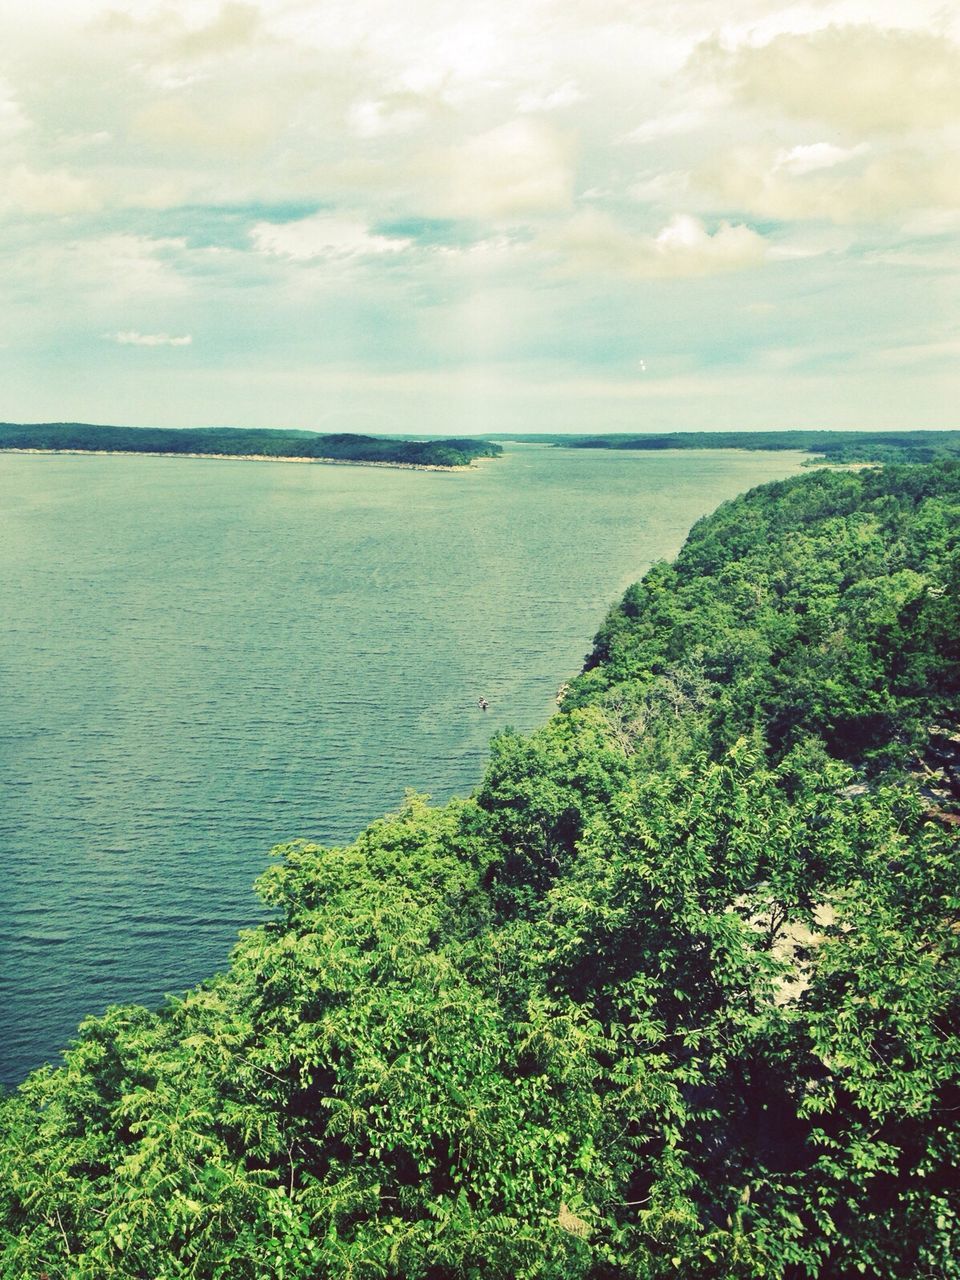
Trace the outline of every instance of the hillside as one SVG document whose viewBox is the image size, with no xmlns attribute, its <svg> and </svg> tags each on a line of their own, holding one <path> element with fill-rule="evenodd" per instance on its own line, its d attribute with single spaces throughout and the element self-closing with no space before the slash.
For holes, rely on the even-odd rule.
<svg viewBox="0 0 960 1280">
<path fill-rule="evenodd" d="M 322 435 L 313 432 L 264 429 L 199 428 L 195 429 L 138 428 L 71 423 L 0 424 L 0 449 L 132 452 L 231 457 L 266 457 L 346 461 L 413 466 L 448 467 L 469 465 L 475 458 L 498 456 L 502 447 L 483 440 L 461 438 L 418 441 L 342 433 Z"/>
<path fill-rule="evenodd" d="M 960 1054 L 960 735 L 960 463 L 816 473 L 750 491 L 697 524 L 674 565 L 656 565 L 608 616 L 558 715 L 534 735 L 499 734 L 476 795 L 436 809 L 417 796 L 342 849 L 285 845 L 259 887 L 277 918 L 242 935 L 229 970 L 155 1012 L 120 1006 L 83 1024 L 62 1068 L 36 1072 L 0 1109 L 0 1276 L 90 1277 L 465 1280 L 653 1280 L 669 1277 L 959 1277 Z"/>
<path fill-rule="evenodd" d="M 559 433 L 529 434 L 496 434 L 494 439 L 536 443 L 552 443 L 565 448 L 647 451 L 736 448 L 754 451 L 775 451 L 800 450 L 832 463 L 924 463 L 960 457 L 960 430 L 855 431 L 795 429 L 775 431 L 690 431 L 636 434 L 610 434 L 583 436 Z"/>
</svg>

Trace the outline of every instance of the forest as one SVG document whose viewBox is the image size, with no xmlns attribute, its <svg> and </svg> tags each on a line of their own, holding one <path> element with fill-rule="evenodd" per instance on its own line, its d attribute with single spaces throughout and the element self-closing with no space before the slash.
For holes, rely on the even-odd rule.
<svg viewBox="0 0 960 1280">
<path fill-rule="evenodd" d="M 39 1070 L 0 1103 L 0 1273 L 4 1277 L 259 1280 L 621 1280 L 893 1277 L 960 1278 L 960 848 L 960 462 L 816 471 L 749 491 L 697 523 L 674 564 L 657 563 L 609 613 L 556 715 L 534 734 L 499 733 L 476 793 L 438 807 L 416 794 L 345 847 L 282 845 L 257 887 L 273 918 L 241 935 L 227 969 L 155 1010 L 119 1005 L 82 1023 L 61 1064 Z"/>
<path fill-rule="evenodd" d="M 466 466 L 479 457 L 498 457 L 502 447 L 484 440 L 469 438 L 434 439 L 418 441 L 343 433 L 322 435 L 313 432 L 272 429 L 186 428 L 140 428 L 69 423 L 42 424 L 0 424 L 0 449 L 107 451 L 207 455 L 237 457 L 249 456 L 372 462 L 437 467 Z"/>
<path fill-rule="evenodd" d="M 950 458 L 960 458 L 960 430 L 884 432 L 827 430 L 784 430 L 749 432 L 687 432 L 575 437 L 563 440 L 564 447 L 639 450 L 735 448 L 753 450 L 802 450 L 833 463 L 925 463 Z"/>
<path fill-rule="evenodd" d="M 304 458 L 396 463 L 424 466 L 464 466 L 481 457 L 497 457 L 503 452 L 498 440 L 557 445 L 564 448 L 651 451 L 682 449 L 740 449 L 770 451 L 804 451 L 814 459 L 835 463 L 925 463 L 960 457 L 960 430 L 883 432 L 797 430 L 748 432 L 687 432 L 581 436 L 549 433 L 495 435 L 493 440 L 472 437 L 407 439 L 342 433 L 324 434 L 301 430 L 257 428 L 141 428 L 70 423 L 24 424 L 0 423 L 0 449 L 75 450 Z"/>
</svg>

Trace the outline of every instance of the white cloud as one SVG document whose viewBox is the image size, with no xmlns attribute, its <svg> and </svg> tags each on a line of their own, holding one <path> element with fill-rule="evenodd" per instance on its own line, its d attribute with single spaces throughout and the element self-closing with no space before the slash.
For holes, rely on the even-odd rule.
<svg viewBox="0 0 960 1280">
<path fill-rule="evenodd" d="M 259 6 L 236 0 L 225 0 L 211 17 L 209 5 L 191 8 L 189 3 L 161 4 L 138 14 L 112 6 L 102 8 L 100 15 L 92 18 L 87 14 L 89 28 L 97 35 L 151 46 L 154 65 L 169 63 L 175 59 L 202 59 L 223 56 L 264 36 L 262 25 L 263 14 Z"/>
<path fill-rule="evenodd" d="M 192 345 L 192 335 L 172 336 L 165 333 L 153 334 L 146 334 L 131 330 L 129 331 L 121 331 L 107 336 L 118 344 L 151 347 L 169 346 L 176 347 Z"/>
<path fill-rule="evenodd" d="M 698 219 L 685 215 L 679 215 L 654 238 L 655 259 L 669 268 L 667 274 L 690 275 L 711 274 L 716 271 L 737 270 L 758 264 L 766 256 L 767 246 L 762 237 L 744 224 L 734 225 L 723 221 L 712 236 Z"/>
<path fill-rule="evenodd" d="M 960 273 L 960 247 L 953 243 L 939 250 L 935 248 L 919 249 L 897 249 L 873 251 L 865 255 L 864 261 L 873 264 L 906 268 L 912 273 L 920 272 L 953 273 Z"/>
<path fill-rule="evenodd" d="M 298 261 L 308 261 L 316 259 L 347 259 L 400 253 L 410 247 L 411 241 L 406 238 L 373 234 L 362 222 L 345 217 L 318 214 L 307 218 L 285 223 L 258 222 L 251 230 L 251 237 L 255 247 L 262 253 Z"/>
<path fill-rule="evenodd" d="M 585 274 L 602 273 L 642 279 L 663 278 L 693 278 L 746 269 L 761 264 L 769 253 L 766 241 L 749 227 L 722 222 L 712 235 L 700 220 L 688 215 L 677 215 L 655 235 L 635 235 L 605 213 L 590 210 L 578 214 L 563 227 L 542 237 L 541 245 L 557 256 L 563 273 Z"/>
<path fill-rule="evenodd" d="M 953 209 L 920 209 L 904 223 L 902 230 L 907 237 L 937 237 L 950 235 L 960 232 L 960 207 Z"/>
<path fill-rule="evenodd" d="M 670 207 L 689 203 L 690 172 L 668 170 L 649 171 L 642 174 L 630 186 L 627 193 L 630 199 L 640 204 L 651 204 Z"/>
<path fill-rule="evenodd" d="M 256 5 L 244 3 L 239 0 L 225 0 L 215 17 L 209 22 L 187 31 L 177 41 L 178 51 L 184 56 L 201 58 L 220 55 L 239 46 L 246 46 L 258 37 L 262 39 L 261 24 L 261 11 Z"/>
<path fill-rule="evenodd" d="M 868 223 L 899 218 L 918 210 L 953 209 L 960 206 L 960 170 L 951 155 L 937 148 L 893 146 L 878 152 L 864 146 L 845 149 L 822 143 L 785 149 L 743 146 L 720 152 L 694 175 L 691 184 L 726 209 L 736 209 L 752 215 L 788 221 L 819 219 L 842 224 Z"/>
<path fill-rule="evenodd" d="M 868 148 L 865 143 L 851 148 L 842 148 L 830 143 L 820 142 L 811 144 L 800 145 L 778 151 L 774 164 L 775 169 L 781 169 L 793 176 L 799 176 L 821 170 L 834 168 L 864 153 Z"/>
<path fill-rule="evenodd" d="M 646 143 L 668 137 L 692 132 L 703 127 L 707 120 L 706 114 L 700 109 L 686 109 L 669 114 L 648 118 L 627 133 L 624 138 L 624 142 Z"/>
<path fill-rule="evenodd" d="M 123 233 L 72 239 L 64 243 L 43 244 L 23 267 L 23 279 L 33 282 L 41 296 L 59 297 L 62 307 L 68 298 L 85 310 L 128 304 L 180 298 L 191 290 L 192 282 L 177 269 L 188 251 L 186 239 L 176 237 L 156 238 Z"/>
<path fill-rule="evenodd" d="M 259 94 L 247 94 L 229 102 L 204 101 L 201 94 L 196 102 L 185 96 L 169 96 L 155 100 L 136 112 L 130 122 L 129 133 L 134 140 L 165 150 L 192 152 L 205 151 L 221 157 L 231 152 L 244 152 L 261 148 L 273 138 L 280 123 L 273 102 Z"/>
<path fill-rule="evenodd" d="M 716 84 L 709 82 L 695 83 L 681 77 L 684 91 L 680 102 L 669 96 L 661 95 L 650 104 L 653 110 L 641 123 L 627 132 L 622 139 L 624 143 L 649 144 L 667 138 L 675 138 L 704 131 L 723 111 L 727 96 Z"/>
<path fill-rule="evenodd" d="M 29 121 L 12 87 L 0 78 L 0 142 L 16 136 L 29 127 Z"/>
<path fill-rule="evenodd" d="M 23 164 L 18 164 L 0 182 L 0 206 L 27 214 L 60 216 L 95 211 L 100 205 L 100 200 L 91 181 L 62 170 L 36 171 Z"/>
<path fill-rule="evenodd" d="M 712 71 L 741 102 L 766 109 L 776 108 L 791 117 L 822 120 L 857 134 L 899 133 L 918 128 L 937 128 L 960 119 L 960 45 L 933 32 L 860 25 L 833 25 L 803 33 L 784 33 L 761 45 L 744 45 L 729 51 L 716 41 L 703 45 L 694 63 L 700 71 Z"/>
<path fill-rule="evenodd" d="M 894 348 L 882 349 L 875 354 L 878 363 L 896 366 L 907 366 L 923 363 L 936 363 L 943 362 L 955 367 L 960 354 L 960 339 L 950 338 L 921 344 L 907 343 Z"/>
<path fill-rule="evenodd" d="M 360 139 L 371 139 L 408 133 L 425 123 L 430 116 L 424 99 L 417 94 L 404 94 L 393 94 L 381 99 L 358 101 L 350 107 L 347 119 L 351 131 Z"/>
<path fill-rule="evenodd" d="M 582 101 L 585 95 L 575 82 L 568 81 L 552 89 L 527 91 L 520 96 L 517 105 L 518 110 L 524 114 L 533 114 L 563 109 Z"/>
<path fill-rule="evenodd" d="M 432 164 L 441 182 L 440 205 L 447 212 L 469 218 L 504 218 L 528 216 L 570 207 L 573 194 L 573 167 L 570 146 L 563 136 L 540 121 L 526 117 L 473 137 L 437 156 Z"/>
</svg>

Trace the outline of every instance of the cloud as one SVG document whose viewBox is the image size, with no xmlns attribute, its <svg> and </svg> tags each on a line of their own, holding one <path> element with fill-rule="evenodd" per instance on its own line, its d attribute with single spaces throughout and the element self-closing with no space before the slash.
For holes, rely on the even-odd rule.
<svg viewBox="0 0 960 1280">
<path fill-rule="evenodd" d="M 130 137 L 139 142 L 149 144 L 161 150 L 180 149 L 190 152 L 209 152 L 221 157 L 231 152 L 245 152 L 261 148 L 273 138 L 279 123 L 273 101 L 254 94 L 249 94 L 234 101 L 194 103 L 186 96 L 161 98 L 143 107 L 133 115 L 129 127 Z"/>
<path fill-rule="evenodd" d="M 409 238 L 372 233 L 363 222 L 347 217 L 319 214 L 307 218 L 284 223 L 258 222 L 251 230 L 251 240 L 259 252 L 296 261 L 308 261 L 316 259 L 348 259 L 399 253 L 411 247 L 413 241 Z"/>
<path fill-rule="evenodd" d="M 921 344 L 907 343 L 897 347 L 879 350 L 875 357 L 878 363 L 896 366 L 907 366 L 923 363 L 944 363 L 954 368 L 960 355 L 960 339 L 949 338 L 943 340 L 933 341 Z"/>
<path fill-rule="evenodd" d="M 812 144 L 798 145 L 778 152 L 775 162 L 775 168 L 783 170 L 793 176 L 798 176 L 826 169 L 834 168 L 855 158 L 868 150 L 866 143 L 850 148 L 843 148 L 830 143 L 820 142 Z"/>
<path fill-rule="evenodd" d="M 686 215 L 677 215 L 655 235 L 635 235 L 603 212 L 590 210 L 578 214 L 562 228 L 543 237 L 541 245 L 558 257 L 564 274 L 613 274 L 637 279 L 701 277 L 746 269 L 761 264 L 769 253 L 766 241 L 750 227 L 722 222 L 712 235 L 699 219 Z"/>
<path fill-rule="evenodd" d="M 689 203 L 690 172 L 668 170 L 648 171 L 641 174 L 629 187 L 627 193 L 630 199 L 638 204 L 655 205 L 667 208 Z"/>
<path fill-rule="evenodd" d="M 694 70 L 714 74 L 741 103 L 763 109 L 776 108 L 788 117 L 821 120 L 856 134 L 897 134 L 920 128 L 938 128 L 960 119 L 960 45 L 933 32 L 859 25 L 832 25 L 812 32 L 780 34 L 764 45 L 744 45 L 728 51 L 716 39 L 705 44 L 694 58 Z"/>
<path fill-rule="evenodd" d="M 655 113 L 648 116 L 638 125 L 629 130 L 622 138 L 623 143 L 649 144 L 667 138 L 673 138 L 704 132 L 722 111 L 725 103 L 725 95 L 718 85 L 710 82 L 696 83 L 688 79 L 684 81 L 684 91 L 682 99 L 679 103 L 669 97 L 657 99 L 651 105 Z"/>
<path fill-rule="evenodd" d="M 172 336 L 165 333 L 153 334 L 144 334 L 133 330 L 128 331 L 122 331 L 105 336 L 119 344 L 152 347 L 169 346 L 176 347 L 192 345 L 192 335 Z"/>
<path fill-rule="evenodd" d="M 100 207 L 100 199 L 91 181 L 61 170 L 39 172 L 19 163 L 0 182 L 0 206 L 27 214 L 60 216 L 94 211 Z"/>
<path fill-rule="evenodd" d="M 766 243 L 761 236 L 743 224 L 735 225 L 723 221 L 711 236 L 699 219 L 679 214 L 653 239 L 653 260 L 666 269 L 666 274 L 679 275 L 705 275 L 720 271 L 737 270 L 756 265 L 765 258 L 767 250 Z"/>
<path fill-rule="evenodd" d="M 260 11 L 256 6 L 234 0 L 226 0 L 213 20 L 182 35 L 176 44 L 179 52 L 188 57 L 203 57 L 222 54 L 227 51 L 251 43 L 255 37 L 262 36 Z"/>
<path fill-rule="evenodd" d="M 670 114 L 651 117 L 625 135 L 624 142 L 646 143 L 681 134 L 687 134 L 702 128 L 708 119 L 701 109 L 684 109 Z"/>
<path fill-rule="evenodd" d="M 569 207 L 573 196 L 573 168 L 569 145 L 563 137 L 538 119 L 525 117 L 468 139 L 461 145 L 446 151 L 434 159 L 434 168 L 441 181 L 440 204 L 455 215 L 471 218 L 510 218 L 539 214 Z"/>
<path fill-rule="evenodd" d="M 898 218 L 917 210 L 952 209 L 960 206 L 960 170 L 951 155 L 935 148 L 928 151 L 915 147 L 894 146 L 877 153 L 865 146 L 843 149 L 824 142 L 785 149 L 744 146 L 722 151 L 692 177 L 692 184 L 721 206 L 755 216 L 786 221 L 825 220 L 840 224 L 868 223 Z"/>
<path fill-rule="evenodd" d="M 528 90 L 520 96 L 517 106 L 520 112 L 526 114 L 549 112 L 571 106 L 582 101 L 586 96 L 574 81 L 568 81 L 552 89 L 542 90 Z"/>
<path fill-rule="evenodd" d="M 380 99 L 356 101 L 350 108 L 347 119 L 351 131 L 360 139 L 371 139 L 409 133 L 429 120 L 429 108 L 426 100 L 418 94 L 409 93 L 388 95 Z"/>
<path fill-rule="evenodd" d="M 25 286 L 31 282 L 38 296 L 56 300 L 57 307 L 66 307 L 68 299 L 83 311 L 91 313 L 96 309 L 173 300 L 185 296 L 193 287 L 192 280 L 180 269 L 189 250 L 185 239 L 177 237 L 156 238 L 123 233 L 88 237 L 79 236 L 63 243 L 56 241 L 38 244 L 28 262 L 23 262 L 18 273 Z"/>
<path fill-rule="evenodd" d="M 89 28 L 97 35 L 151 43 L 155 60 L 169 62 L 175 58 L 198 59 L 222 56 L 253 42 L 255 38 L 263 39 L 262 16 L 259 7 L 236 0 L 225 0 L 213 17 L 206 20 L 205 14 L 195 26 L 189 23 L 189 5 L 162 4 L 142 18 L 124 10 L 111 7 L 89 21 Z"/>
<path fill-rule="evenodd" d="M 0 79 L 0 142 L 16 136 L 29 127 L 29 122 L 18 99 L 13 90 L 4 80 Z"/>
<path fill-rule="evenodd" d="M 933 237 L 948 236 L 960 232 L 960 207 L 952 209 L 925 209 L 919 211 L 905 222 L 902 229 L 907 237 Z"/>
</svg>

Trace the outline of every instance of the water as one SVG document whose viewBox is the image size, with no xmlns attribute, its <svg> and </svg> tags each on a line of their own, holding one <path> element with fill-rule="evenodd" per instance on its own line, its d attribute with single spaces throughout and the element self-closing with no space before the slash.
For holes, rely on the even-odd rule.
<svg viewBox="0 0 960 1280">
<path fill-rule="evenodd" d="M 263 917 L 250 886 L 274 844 L 296 837 L 343 843 L 415 788 L 441 799 L 468 792 L 481 776 L 490 732 L 507 724 L 528 730 L 551 714 L 558 684 L 577 671 L 606 609 L 653 560 L 675 554 L 694 520 L 737 491 L 797 471 L 799 455 L 722 452 L 633 454 L 511 446 L 502 460 L 462 473 L 145 458 L 0 455 L 0 836 L 4 897 L 0 960 L 0 1080 L 11 1081 L 58 1054 L 83 1016 L 117 1001 L 156 1003 L 223 966 L 238 929 Z"/>
</svg>

